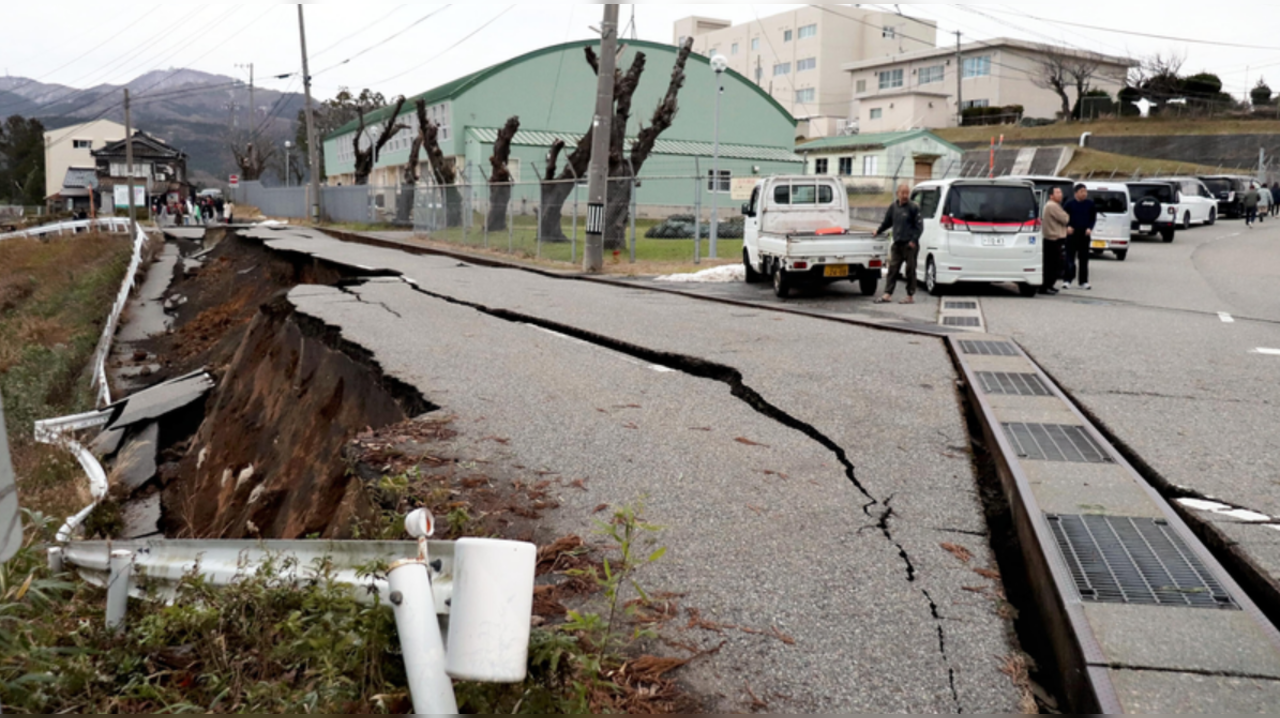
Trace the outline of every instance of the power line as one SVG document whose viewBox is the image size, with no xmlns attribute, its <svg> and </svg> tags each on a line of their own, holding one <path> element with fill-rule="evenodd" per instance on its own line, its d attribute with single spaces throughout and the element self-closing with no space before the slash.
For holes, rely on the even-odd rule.
<svg viewBox="0 0 1280 718">
<path fill-rule="evenodd" d="M 436 55 L 419 64 L 393 76 L 372 83 L 373 86 L 385 84 L 418 70 L 455 49 L 484 30 L 514 9 L 516 5 L 510 5 L 501 12 L 467 35 Z"/>
<path fill-rule="evenodd" d="M 372 45 L 342 61 L 311 74 L 313 78 L 347 64 L 356 59 L 383 46 L 451 7 L 453 4 L 447 4 L 420 18 L 404 28 L 381 41 Z"/>
<path fill-rule="evenodd" d="M 1225 42 L 1138 32 L 1131 30 L 1121 30 L 1055 19 L 1049 19 L 1028 14 L 1023 11 L 1016 14 L 1032 19 L 1057 25 L 1063 25 L 1102 32 L 1170 41 L 1238 49 L 1280 51 L 1280 46 L 1267 46 Z M 1000 14 L 1013 14 L 1006 11 L 992 10 Z"/>
<path fill-rule="evenodd" d="M 380 18 L 358 30 L 340 39 L 336 42 L 317 52 L 312 54 L 311 57 L 313 59 L 362 34 L 373 27 L 388 19 L 406 6 L 401 5 L 396 7 L 390 12 Z"/>
</svg>

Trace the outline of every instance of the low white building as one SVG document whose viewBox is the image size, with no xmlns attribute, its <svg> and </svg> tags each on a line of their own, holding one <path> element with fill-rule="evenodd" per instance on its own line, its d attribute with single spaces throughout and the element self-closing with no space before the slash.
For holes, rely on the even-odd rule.
<svg viewBox="0 0 1280 718">
<path fill-rule="evenodd" d="M 1054 119 L 1061 111 L 1062 103 L 1058 93 L 1037 83 L 1044 74 L 1044 61 L 1052 55 L 1097 65 L 1086 89 L 1107 91 L 1113 99 L 1125 87 L 1130 68 L 1138 63 L 1132 59 L 1035 44 L 1011 38 L 965 44 L 958 49 L 944 47 L 846 63 L 844 67 L 853 97 L 848 121 L 862 132 L 878 133 L 957 126 L 962 109 L 1022 106 L 1024 117 Z M 1077 98 L 1073 80 L 1068 91 L 1073 107 Z"/>
<path fill-rule="evenodd" d="M 46 194 L 46 202 L 63 192 L 64 182 L 70 179 L 72 184 L 68 185 L 68 194 L 78 197 L 87 190 L 79 186 L 79 176 L 83 172 L 74 172 L 68 179 L 68 170 L 92 169 L 96 164 L 91 151 L 101 149 L 107 145 L 125 138 L 127 129 L 122 125 L 108 120 L 97 121 L 50 130 L 44 133 Z"/>
<path fill-rule="evenodd" d="M 852 191 L 871 193 L 892 192 L 896 185 L 904 181 L 914 185 L 919 182 L 957 176 L 960 172 L 963 150 L 926 130 L 904 132 L 850 135 L 824 138 L 798 145 L 795 152 L 805 158 L 807 174 L 838 176 Z"/>
</svg>

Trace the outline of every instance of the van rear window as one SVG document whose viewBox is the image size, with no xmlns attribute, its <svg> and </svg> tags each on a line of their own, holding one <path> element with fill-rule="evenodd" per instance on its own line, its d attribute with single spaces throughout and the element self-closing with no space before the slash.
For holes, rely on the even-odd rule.
<svg viewBox="0 0 1280 718">
<path fill-rule="evenodd" d="M 834 192 L 831 186 L 827 185 L 816 186 L 812 185 L 780 185 L 775 188 L 775 204 L 782 205 L 799 205 L 830 204 L 834 202 Z"/>
<path fill-rule="evenodd" d="M 1038 216 L 1038 207 L 1035 195 L 1030 187 L 1008 186 L 978 186 L 960 185 L 952 188 L 947 200 L 947 214 L 956 219 L 969 222 L 1009 224 L 1021 224 L 1036 220 Z"/>
<path fill-rule="evenodd" d="M 1129 213 L 1128 197 L 1125 193 L 1112 191 L 1091 191 L 1089 193 L 1089 198 L 1093 200 L 1099 213 L 1121 215 Z"/>
<path fill-rule="evenodd" d="M 1204 180 L 1204 184 L 1216 195 L 1220 195 L 1238 190 L 1237 189 L 1231 179 L 1210 179 Z"/>
<path fill-rule="evenodd" d="M 1151 185 L 1129 185 L 1129 190 L 1132 202 L 1136 203 L 1149 197 L 1155 198 L 1158 202 L 1169 204 L 1174 203 L 1174 196 L 1172 186 L 1164 184 L 1153 184 Z"/>
</svg>

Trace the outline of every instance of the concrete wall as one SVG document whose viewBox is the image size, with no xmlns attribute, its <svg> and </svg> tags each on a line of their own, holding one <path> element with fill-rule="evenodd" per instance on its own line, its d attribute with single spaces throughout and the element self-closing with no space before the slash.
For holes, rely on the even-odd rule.
<svg viewBox="0 0 1280 718">
<path fill-rule="evenodd" d="M 1249 134 L 1245 135 L 1187 135 L 1177 136 L 1163 135 L 1113 136 L 1091 136 L 1086 143 L 1088 148 L 1115 154 L 1205 165 L 1210 167 L 1241 168 L 1253 171 L 1259 166 L 1259 149 L 1265 149 L 1271 161 L 1271 172 L 1280 171 L 1280 134 Z M 1063 139 L 1017 141 L 1017 146 L 1036 147 L 1047 147 L 1065 144 Z M 960 142 L 955 143 L 966 149 L 980 149 L 987 144 L 982 142 Z M 1088 124 L 1079 124 L 1081 132 L 1087 131 Z"/>
<path fill-rule="evenodd" d="M 125 139 L 125 126 L 106 120 L 100 120 L 92 122 L 44 132 L 45 154 L 46 198 L 60 192 L 68 169 L 72 167 L 92 168 L 96 165 L 90 151 L 102 149 L 107 144 Z M 92 143 L 90 148 L 75 148 L 75 140 L 84 140 Z"/>
</svg>

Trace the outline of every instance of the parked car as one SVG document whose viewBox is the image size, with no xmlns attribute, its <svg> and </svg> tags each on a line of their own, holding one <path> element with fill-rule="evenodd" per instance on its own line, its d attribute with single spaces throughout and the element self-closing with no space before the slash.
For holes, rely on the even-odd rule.
<svg viewBox="0 0 1280 718">
<path fill-rule="evenodd" d="M 1027 180 L 1003 178 L 999 179 L 955 179 L 920 183 L 911 196 L 920 207 L 924 226 L 917 277 L 932 295 L 941 296 L 948 286 L 961 282 L 1016 283 L 1024 296 L 1034 297 L 1044 281 L 1043 252 L 1040 208 L 1033 183 Z"/>
<path fill-rule="evenodd" d="M 807 176 L 776 176 L 760 180 L 753 190 L 751 200 L 741 208 L 745 218 L 743 260 L 748 284 L 772 278 L 776 295 L 785 299 L 796 286 L 814 286 L 843 281 L 857 281 L 864 296 L 875 295 L 888 256 L 889 244 L 887 239 L 873 237 L 871 232 L 851 232 L 847 190 L 839 178 Z"/>
<path fill-rule="evenodd" d="M 1180 193 L 1180 185 L 1174 182 L 1150 180 L 1125 183 L 1130 194 L 1130 212 L 1132 237 L 1140 236 L 1152 238 L 1159 236 L 1166 244 L 1175 240 L 1178 220 L 1178 205 Z"/>
<path fill-rule="evenodd" d="M 1215 224 L 1220 213 L 1217 199 L 1212 191 L 1197 177 L 1167 177 L 1153 179 L 1178 183 L 1180 194 L 1178 205 L 1177 217 L 1181 229 L 1189 229 L 1194 225 L 1203 225 L 1210 226 Z"/>
<path fill-rule="evenodd" d="M 1111 250 L 1118 261 L 1126 261 L 1132 237 L 1132 223 L 1130 209 L 1130 194 L 1127 186 L 1122 183 L 1100 182 L 1084 182 L 1098 211 L 1098 221 L 1092 236 L 1091 249 L 1096 255 Z"/>
<path fill-rule="evenodd" d="M 1243 197 L 1253 179 L 1245 176 L 1223 175 L 1213 175 L 1200 177 L 1218 203 L 1218 213 L 1220 217 L 1237 219 L 1243 217 Z"/>
<path fill-rule="evenodd" d="M 1008 179 L 1026 181 L 1032 184 L 1036 195 L 1038 207 L 1043 217 L 1043 211 L 1055 187 L 1062 189 L 1064 203 L 1073 197 L 1075 185 L 1079 183 L 1069 178 L 1050 176 L 1016 175 L 1005 177 Z"/>
</svg>

